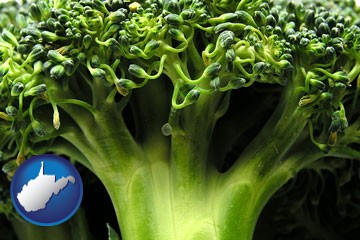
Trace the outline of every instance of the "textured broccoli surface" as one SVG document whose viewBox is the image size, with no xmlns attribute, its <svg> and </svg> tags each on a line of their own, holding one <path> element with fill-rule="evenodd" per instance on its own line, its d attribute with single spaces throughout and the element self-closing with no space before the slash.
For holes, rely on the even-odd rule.
<svg viewBox="0 0 360 240">
<path fill-rule="evenodd" d="M 313 168 L 320 161 L 326 166 L 331 158 L 340 161 L 360 159 L 360 110 L 359 104 L 360 74 L 360 23 L 359 12 L 353 1 L 213 0 L 151 0 L 141 1 L 119 0 L 69 0 L 28 0 L 30 1 L 0 3 L 0 158 L 3 162 L 2 168 L 10 180 L 19 165 L 33 155 L 48 153 L 65 155 L 89 169 L 101 180 L 108 192 L 115 210 L 123 239 L 190 239 L 251 240 L 261 210 L 275 192 L 303 169 Z"/>
</svg>

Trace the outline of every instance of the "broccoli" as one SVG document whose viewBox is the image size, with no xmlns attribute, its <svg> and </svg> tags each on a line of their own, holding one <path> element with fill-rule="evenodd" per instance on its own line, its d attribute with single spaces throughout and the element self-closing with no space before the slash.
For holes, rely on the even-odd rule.
<svg viewBox="0 0 360 240">
<path fill-rule="evenodd" d="M 19 5 L 15 2 L 1 3 L 0 28 L 0 146 L 3 169 L 10 179 L 18 165 L 33 155 L 47 153 L 66 155 L 73 161 L 84 165 L 99 178 L 107 190 L 114 206 L 123 239 L 139 240 L 144 239 L 192 239 L 251 240 L 261 210 L 275 192 L 302 170 L 308 168 L 320 160 L 331 158 L 360 160 L 360 107 L 359 103 L 360 77 L 360 17 L 354 1 L 348 1 L 220 0 L 138 0 L 80 0 L 28 0 Z"/>
</svg>

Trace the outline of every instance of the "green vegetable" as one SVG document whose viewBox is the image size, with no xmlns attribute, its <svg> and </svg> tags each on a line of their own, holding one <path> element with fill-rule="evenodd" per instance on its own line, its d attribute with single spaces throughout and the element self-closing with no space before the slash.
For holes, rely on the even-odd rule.
<svg viewBox="0 0 360 240">
<path fill-rule="evenodd" d="M 123 239 L 128 240 L 194 239 L 251 240 L 259 216 L 264 206 L 276 191 L 301 171 L 328 157 L 360 160 L 360 126 L 360 41 L 359 12 L 352 1 L 295 1 L 271 0 L 212 1 L 189 0 L 103 1 L 97 0 L 77 1 L 29 0 L 19 7 L 16 2 L 1 3 L 0 74 L 0 149 L 9 179 L 14 169 L 7 166 L 15 160 L 17 164 L 34 155 L 49 152 L 68 156 L 89 169 L 100 179 L 107 190 L 114 206 Z M 117 239 L 116 233 L 109 227 L 110 238 Z M 16 5 L 15 14 L 5 10 Z M 16 18 L 21 13 L 24 19 Z"/>
</svg>

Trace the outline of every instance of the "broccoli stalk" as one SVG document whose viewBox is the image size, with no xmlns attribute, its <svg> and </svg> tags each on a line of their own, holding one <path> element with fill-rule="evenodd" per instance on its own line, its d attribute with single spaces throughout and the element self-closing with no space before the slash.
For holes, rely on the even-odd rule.
<svg viewBox="0 0 360 240">
<path fill-rule="evenodd" d="M 355 145 L 360 143 L 358 99 L 359 85 L 356 81 L 360 71 L 357 44 L 360 28 L 354 24 L 357 18 L 351 2 L 341 5 L 330 2 L 348 17 L 332 13 L 323 6 L 304 3 L 260 1 L 164 1 L 150 0 L 142 2 L 112 1 L 45 1 L 27 2 L 18 10 L 8 12 L 2 21 L 0 83 L 1 137 L 0 148 L 9 168 L 4 168 L 10 179 L 17 166 L 32 155 L 48 152 L 66 155 L 85 166 L 96 174 L 105 186 L 113 203 L 123 239 L 223 239 L 252 239 L 257 219 L 266 203 L 277 190 L 302 169 L 327 156 L 360 159 L 360 150 Z M 224 160 L 230 148 L 235 148 L 239 140 L 246 142 L 231 160 Z M 262 96 L 255 100 L 251 93 L 262 92 Z M 253 138 L 247 136 L 256 128 Z M 29 15 L 21 9 L 30 8 Z M 235 106 L 237 111 L 227 111 Z"/>
</svg>

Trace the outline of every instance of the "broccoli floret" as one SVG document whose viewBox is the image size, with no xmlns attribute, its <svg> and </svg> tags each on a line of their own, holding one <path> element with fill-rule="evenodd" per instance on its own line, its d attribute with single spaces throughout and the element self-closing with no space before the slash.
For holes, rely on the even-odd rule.
<svg viewBox="0 0 360 240">
<path fill-rule="evenodd" d="M 20 5 L 14 2 L 0 4 L 1 17 L 0 22 L 0 146 L 6 166 L 14 166 L 7 173 L 9 178 L 18 165 L 33 155 L 44 153 L 63 154 L 82 164 L 96 174 L 105 186 L 113 202 L 123 239 L 252 239 L 256 221 L 264 205 L 275 192 L 302 169 L 325 157 L 360 159 L 359 77 L 360 71 L 360 59 L 358 41 L 360 34 L 358 11 L 352 1 L 321 1 L 245 0 L 240 1 L 224 0 L 148 0 L 144 1 L 100 0 L 65 1 L 61 0 L 29 0 Z"/>
</svg>

